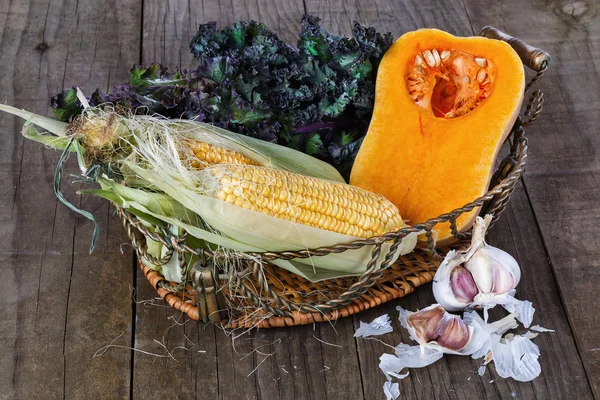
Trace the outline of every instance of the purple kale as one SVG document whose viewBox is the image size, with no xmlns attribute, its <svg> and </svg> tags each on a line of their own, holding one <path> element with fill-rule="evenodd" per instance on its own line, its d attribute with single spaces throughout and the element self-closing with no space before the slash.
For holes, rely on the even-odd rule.
<svg viewBox="0 0 600 400">
<path fill-rule="evenodd" d="M 190 50 L 198 60 L 197 69 L 190 74 L 183 71 L 170 72 L 159 64 L 132 67 L 129 82 L 116 86 L 108 93 L 98 90 L 89 97 L 90 104 L 95 106 L 110 105 L 119 110 L 145 114 L 159 114 L 169 118 L 186 118 L 211 123 L 232 131 L 294 148 L 334 164 L 346 177 L 365 133 L 373 111 L 376 72 L 381 58 L 392 42 L 390 34 L 382 35 L 373 29 L 354 23 L 352 38 L 333 35 L 320 27 L 318 18 L 308 15 L 303 18 L 297 47 L 287 44 L 261 23 L 241 21 L 219 31 L 214 22 L 201 25 L 190 44 Z M 68 121 L 81 112 L 82 108 L 72 88 L 52 98 L 52 106 L 57 119 Z"/>
</svg>

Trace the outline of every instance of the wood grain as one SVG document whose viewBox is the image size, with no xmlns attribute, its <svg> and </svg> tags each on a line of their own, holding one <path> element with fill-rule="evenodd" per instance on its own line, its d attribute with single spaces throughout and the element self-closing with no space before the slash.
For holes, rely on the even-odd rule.
<svg viewBox="0 0 600 400">
<path fill-rule="evenodd" d="M 131 281 L 131 253 L 123 255 L 118 251 L 123 236 L 106 203 L 77 198 L 73 185 L 63 185 L 66 196 L 98 216 L 102 231 L 96 252 L 89 256 L 90 224 L 81 220 L 57 201 L 52 190 L 53 176 L 58 154 L 35 143 L 23 141 L 19 133 L 23 122 L 2 114 L 0 164 L 3 190 L 0 208 L 2 274 L 0 304 L 3 311 L 0 326 L 0 385 L 3 398 L 79 398 L 91 395 L 95 398 L 127 398 L 129 393 L 129 353 L 109 353 L 103 357 L 94 358 L 94 353 L 120 333 L 125 333 L 126 344 L 130 344 L 131 312 L 129 285 Z M 118 2 L 36 1 L 15 1 L 0 4 L 0 56 L 2 101 L 45 115 L 50 115 L 49 96 L 76 83 L 88 91 L 98 86 L 105 88 L 125 78 L 127 72 L 120 65 L 136 61 L 130 56 L 139 43 L 139 24 L 130 1 Z M 76 173 L 76 164 L 70 161 L 65 174 Z"/>
<path fill-rule="evenodd" d="M 503 2 L 487 9 L 475 1 L 465 1 L 474 30 L 485 24 L 492 24 L 530 43 L 543 48 L 552 55 L 553 61 L 543 83 L 546 99 L 543 119 L 530 130 L 531 143 L 528 169 L 524 181 L 547 251 L 587 375 L 596 396 L 600 396 L 600 334 L 597 328 L 600 324 L 600 299 L 597 295 L 597 283 L 600 279 L 600 251 L 594 239 L 600 217 L 600 172 L 597 151 L 600 146 L 597 130 L 600 120 L 600 83 L 597 66 L 600 61 L 600 50 L 597 45 L 600 34 L 599 6 L 597 2 L 538 2 L 525 3 L 514 1 Z"/>
<path fill-rule="evenodd" d="M 530 154 L 524 186 L 519 185 L 505 214 L 490 235 L 489 242 L 514 254 L 524 270 L 518 296 L 533 301 L 537 309 L 534 323 L 557 330 L 534 339 L 541 351 L 542 375 L 530 384 L 498 378 L 492 365 L 481 378 L 476 372 L 481 362 L 465 357 L 447 357 L 430 367 L 413 371 L 401 384 L 402 399 L 531 399 L 592 398 L 600 393 L 600 343 L 597 287 L 599 251 L 593 238 L 600 218 L 598 140 L 596 133 L 600 116 L 600 84 L 597 68 L 600 59 L 598 5 L 591 2 L 483 2 L 475 0 L 404 2 L 397 0 L 349 1 L 334 0 L 184 1 L 134 1 L 18 0 L 0 3 L 0 100 L 47 115 L 49 96 L 76 83 L 87 92 L 126 80 L 130 66 L 136 62 L 161 62 L 170 67 L 195 67 L 187 46 L 198 24 L 215 20 L 220 28 L 239 20 L 256 19 L 294 44 L 304 11 L 321 17 L 325 28 L 339 34 L 350 34 L 353 19 L 397 35 L 422 27 L 437 27 L 459 35 L 471 35 L 488 23 L 550 52 L 555 60 L 541 84 L 546 93 L 545 115 L 529 129 Z M 0 249 L 3 277 L 0 281 L 0 371 L 0 398 L 61 398 L 294 399 L 383 398 L 379 356 L 392 350 L 379 341 L 352 338 L 358 324 L 388 312 L 394 321 L 394 332 L 379 339 L 392 346 L 410 339 L 397 320 L 397 305 L 413 310 L 434 302 L 429 284 L 407 297 L 331 324 L 264 330 L 241 335 L 189 321 L 161 301 L 134 265 L 129 247 L 119 247 L 126 240 L 110 207 L 101 200 L 77 197 L 74 186 L 63 184 L 67 197 L 97 216 L 102 232 L 95 254 L 87 254 L 92 226 L 57 202 L 51 189 L 57 154 L 36 144 L 23 141 L 19 133 L 22 122 L 0 114 L 2 141 L 0 152 Z M 113 346 L 93 357 L 97 350 L 113 342 Z M 74 162 L 70 162 L 66 172 L 77 173 Z"/>
</svg>

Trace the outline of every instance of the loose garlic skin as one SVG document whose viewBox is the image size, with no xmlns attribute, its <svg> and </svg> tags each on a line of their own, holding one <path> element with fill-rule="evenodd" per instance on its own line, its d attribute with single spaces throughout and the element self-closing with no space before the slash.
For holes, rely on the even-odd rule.
<svg viewBox="0 0 600 400">
<path fill-rule="evenodd" d="M 486 230 L 492 217 L 488 215 L 485 219 L 478 217 L 474 226 L 472 243 L 469 249 L 459 252 L 453 251 L 449 252 L 436 273 L 433 284 L 433 291 L 437 302 L 449 311 L 456 311 L 481 306 L 489 308 L 497 304 L 504 304 L 507 300 L 506 296 L 510 296 L 519 282 L 521 275 L 520 267 L 514 258 L 503 250 L 487 245 L 484 240 Z"/>
</svg>

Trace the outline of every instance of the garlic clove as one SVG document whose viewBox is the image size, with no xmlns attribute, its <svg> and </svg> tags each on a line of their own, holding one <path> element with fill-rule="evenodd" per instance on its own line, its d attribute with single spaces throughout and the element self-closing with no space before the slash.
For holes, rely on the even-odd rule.
<svg viewBox="0 0 600 400">
<path fill-rule="evenodd" d="M 488 245 L 483 249 L 490 260 L 491 263 L 502 266 L 505 269 L 509 271 L 513 278 L 513 289 L 517 286 L 520 280 L 521 272 L 518 262 L 508 253 L 498 248 Z"/>
<path fill-rule="evenodd" d="M 447 254 L 435 274 L 432 287 L 434 296 L 437 302 L 448 311 L 459 311 L 468 307 L 470 302 L 466 301 L 462 301 L 457 298 L 453 291 L 451 283 L 452 271 L 465 261 L 463 253 L 452 250 L 447 253 Z"/>
<path fill-rule="evenodd" d="M 467 269 L 461 266 L 457 266 L 452 271 L 450 277 L 450 285 L 452 292 L 457 300 L 464 303 L 471 303 L 479 291 L 471 274 Z"/>
<path fill-rule="evenodd" d="M 478 249 L 464 265 L 466 269 L 470 272 L 480 292 L 485 293 L 490 293 L 493 286 L 493 279 L 491 271 L 490 260 L 485 251 Z"/>
<path fill-rule="evenodd" d="M 438 305 L 434 305 L 419 311 L 411 314 L 406 318 L 408 327 L 411 328 L 419 343 L 427 343 L 436 340 L 440 334 L 444 323 L 444 318 L 445 312 L 444 308 Z"/>
<path fill-rule="evenodd" d="M 457 315 L 446 314 L 444 320 L 443 326 L 439 336 L 436 341 L 441 346 L 451 350 L 458 351 L 465 347 L 469 341 L 470 336 L 469 334 L 469 330 L 465 322 Z"/>
<path fill-rule="evenodd" d="M 491 292 L 498 294 L 504 294 L 515 288 L 514 278 L 510 271 L 505 267 L 501 265 L 494 259 L 491 259 L 492 269 L 493 286 Z"/>
</svg>

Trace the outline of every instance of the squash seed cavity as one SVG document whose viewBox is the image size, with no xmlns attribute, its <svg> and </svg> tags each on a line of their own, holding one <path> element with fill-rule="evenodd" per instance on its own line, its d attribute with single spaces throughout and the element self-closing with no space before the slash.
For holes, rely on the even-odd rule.
<svg viewBox="0 0 600 400">
<path fill-rule="evenodd" d="M 437 118 L 455 118 L 466 114 L 478 107 L 487 99 L 491 92 L 495 77 L 495 66 L 486 58 L 456 50 L 428 49 L 416 54 L 410 62 L 406 79 L 407 91 L 415 103 L 423 109 L 431 110 Z"/>
</svg>

